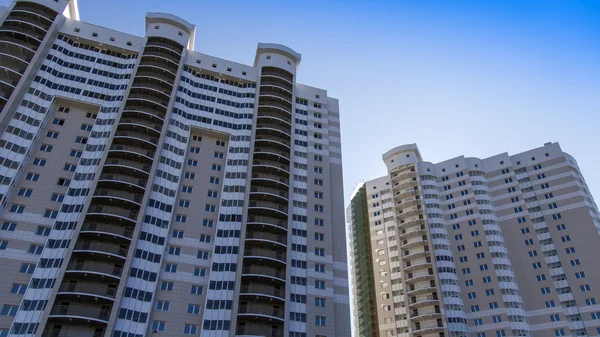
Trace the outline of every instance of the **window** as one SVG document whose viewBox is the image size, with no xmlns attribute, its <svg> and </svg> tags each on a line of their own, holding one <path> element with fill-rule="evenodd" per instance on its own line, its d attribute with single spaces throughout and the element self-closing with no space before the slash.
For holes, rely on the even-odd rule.
<svg viewBox="0 0 600 337">
<path fill-rule="evenodd" d="M 554 332 L 555 336 L 565 336 L 565 332 L 563 328 L 559 328 L 561 329 L 555 329 Z"/>
<path fill-rule="evenodd" d="M 323 156 L 319 155 L 314 155 L 314 160 L 317 161 L 322 162 L 323 160 Z"/>
<path fill-rule="evenodd" d="M 222 165 L 212 164 L 212 170 L 217 171 L 222 171 Z"/>
<path fill-rule="evenodd" d="M 315 325 L 318 326 L 326 326 L 326 317 L 322 316 L 316 316 L 315 319 Z"/>
<path fill-rule="evenodd" d="M 493 323 L 498 323 L 502 322 L 502 320 L 501 316 L 493 316 L 492 319 Z"/>
<path fill-rule="evenodd" d="M 165 329 L 166 323 L 161 321 L 153 321 L 152 326 L 152 330 L 155 331 L 161 332 L 165 331 Z M 155 30 L 157 27 L 159 26 L 155 26 Z"/>
<path fill-rule="evenodd" d="M 556 226 L 558 231 L 566 230 L 566 226 L 563 224 L 559 225 Z"/>
<path fill-rule="evenodd" d="M 206 204 L 205 207 L 205 211 L 208 212 L 216 212 L 216 205 L 214 205 Z"/>
<path fill-rule="evenodd" d="M 321 264 L 315 264 L 315 272 L 317 272 L 324 273 L 325 271 L 325 265 Z"/>
<path fill-rule="evenodd" d="M 16 225 L 18 224 L 9 222 L 4 222 L 0 228 L 1 230 L 8 231 L 15 231 Z"/>
<path fill-rule="evenodd" d="M 194 153 L 199 154 L 201 149 L 198 147 L 191 147 L 190 150 L 191 153 Z"/>
<path fill-rule="evenodd" d="M 86 144 L 88 139 L 86 137 L 82 137 L 78 136 L 80 137 L 76 137 L 76 141 L 74 142 L 81 144 Z"/>
<path fill-rule="evenodd" d="M 8 244 L 8 241 L 0 241 L 0 250 L 5 250 Z"/>
<path fill-rule="evenodd" d="M 86 124 L 82 124 L 80 128 L 81 130 L 86 131 L 91 131 L 92 127 L 92 125 Z"/>
<path fill-rule="evenodd" d="M 185 324 L 184 330 L 184 334 L 187 335 L 196 335 L 197 333 L 197 325 L 187 324 Z"/>
<path fill-rule="evenodd" d="M 179 203 L 179 207 L 188 208 L 190 207 L 190 201 L 188 200 L 180 200 Z"/>
<path fill-rule="evenodd" d="M 161 281 L 161 285 L 160 289 L 164 291 L 173 291 L 174 282 L 163 281 L 162 283 Z"/>
<path fill-rule="evenodd" d="M 224 158 L 224 153 L 222 152 L 215 151 L 214 154 L 214 158 L 218 158 L 220 159 Z"/>
<path fill-rule="evenodd" d="M 21 284 L 13 283 L 12 287 L 11 288 L 11 293 L 14 294 L 24 294 L 27 288 L 27 285 L 25 284 Z"/>
<path fill-rule="evenodd" d="M 57 139 L 59 135 L 59 133 L 54 131 L 48 131 L 46 137 L 50 138 Z"/>
<path fill-rule="evenodd" d="M 185 193 L 192 193 L 193 189 L 193 187 L 192 186 L 188 186 L 184 185 L 183 187 L 182 185 L 182 192 Z"/>
<path fill-rule="evenodd" d="M 325 281 L 319 280 L 315 280 L 315 288 L 318 289 L 322 289 L 320 290 L 326 289 L 326 285 Z"/>
<path fill-rule="evenodd" d="M 323 180 L 321 179 L 316 179 L 315 177 L 314 181 L 314 185 L 321 186 L 323 186 Z"/>
<path fill-rule="evenodd" d="M 497 330 L 496 333 L 496 337 L 505 337 L 506 335 L 505 330 Z"/>
<path fill-rule="evenodd" d="M 58 213 L 58 211 L 56 210 L 46 209 L 43 216 L 47 218 L 55 219 L 57 217 Z"/>
<path fill-rule="evenodd" d="M 41 151 L 46 152 L 51 152 L 53 148 L 53 146 L 51 145 L 46 144 L 42 144 L 40 148 Z"/>
<path fill-rule="evenodd" d="M 52 124 L 56 125 L 60 125 L 60 126 L 64 125 L 65 120 L 63 119 L 58 118 L 54 118 Z"/>
<path fill-rule="evenodd" d="M 324 195 L 323 192 L 314 192 L 314 197 L 318 199 L 323 199 Z"/>
<path fill-rule="evenodd" d="M 196 295 L 202 295 L 203 291 L 203 286 L 197 285 L 192 285 L 191 288 L 191 294 Z"/>
<path fill-rule="evenodd" d="M 80 158 L 82 155 L 82 151 L 75 150 L 71 150 L 70 152 L 70 156 Z"/>
<path fill-rule="evenodd" d="M 205 260 L 208 260 L 209 258 L 209 252 L 207 251 L 198 250 L 197 254 L 197 258 Z"/>
<path fill-rule="evenodd" d="M 191 180 L 195 179 L 196 174 L 192 172 L 185 172 L 184 177 L 187 179 L 191 179 Z"/>
<path fill-rule="evenodd" d="M 187 313 L 190 314 L 198 315 L 200 314 L 200 310 L 201 306 L 198 304 L 188 304 L 188 308 Z"/>
<path fill-rule="evenodd" d="M 200 237 L 200 242 L 210 243 L 211 241 L 211 236 L 206 234 L 201 234 Z"/>
<path fill-rule="evenodd" d="M 316 297 L 315 300 L 315 306 L 318 307 L 326 307 L 326 299 L 324 298 Z"/>
<path fill-rule="evenodd" d="M 25 206 L 21 205 L 19 205 L 13 204 L 12 206 L 11 204 L 10 212 L 15 213 L 22 214 L 24 211 Z"/>
<path fill-rule="evenodd" d="M 185 215 L 179 214 L 177 215 L 176 216 L 176 222 L 185 223 L 187 222 L 187 216 Z"/>
<path fill-rule="evenodd" d="M 169 311 L 170 303 L 171 302 L 163 301 L 157 301 L 156 306 L 156 310 L 159 311 Z"/>
<path fill-rule="evenodd" d="M 551 301 L 545 301 L 545 306 L 548 308 L 555 307 L 555 304 L 554 300 L 549 300 Z"/>
<path fill-rule="evenodd" d="M 554 315 L 549 315 L 549 318 L 551 322 L 561 321 L 560 320 L 560 315 L 558 314 L 552 314 Z"/>
<path fill-rule="evenodd" d="M 173 230 L 172 235 L 173 238 L 183 238 L 184 234 L 184 231 L 180 230 Z"/>
<path fill-rule="evenodd" d="M 322 174 L 323 172 L 323 168 L 321 167 L 315 166 L 314 168 L 314 172 L 317 173 L 318 173 Z"/>
<path fill-rule="evenodd" d="M 318 241 L 324 241 L 324 234 L 322 233 L 316 233 L 318 232 L 314 233 L 314 239 Z"/>
<path fill-rule="evenodd" d="M 168 254 L 170 255 L 174 255 L 179 256 L 181 252 L 181 248 L 180 247 L 176 247 L 170 246 L 169 249 Z"/>
<path fill-rule="evenodd" d="M 550 288 L 548 287 L 544 287 L 540 289 L 542 295 L 543 294 L 550 294 L 551 292 Z"/>
<path fill-rule="evenodd" d="M 580 288 L 581 291 L 584 292 L 591 291 L 591 288 L 589 284 L 584 284 L 586 285 L 581 285 Z"/>
<path fill-rule="evenodd" d="M 35 173 L 27 173 L 26 177 L 25 178 L 26 180 L 33 181 L 38 181 L 39 177 L 39 174 Z"/>
<path fill-rule="evenodd" d="M 324 212 L 324 207 L 323 205 L 315 204 L 314 207 L 314 211 L 319 212 Z"/>
<path fill-rule="evenodd" d="M 220 178 L 216 177 L 210 177 L 209 182 L 213 184 L 219 184 L 220 182 Z"/>
<path fill-rule="evenodd" d="M 596 305 L 596 301 L 595 298 L 589 298 L 585 300 L 587 306 L 588 305 Z"/>
<path fill-rule="evenodd" d="M 545 274 L 541 274 L 536 276 L 537 281 L 542 281 L 546 280 L 546 278 Z"/>
<path fill-rule="evenodd" d="M 165 266 L 165 272 L 169 272 L 174 273 L 177 271 L 177 266 L 178 265 L 174 264 L 167 263 Z"/>
<path fill-rule="evenodd" d="M 30 197 L 32 193 L 32 191 L 31 189 L 21 188 L 18 193 L 19 196 Z"/>
<path fill-rule="evenodd" d="M 63 202 L 64 198 L 64 194 L 61 194 L 53 193 L 51 199 L 51 201 L 62 202 Z"/>
<path fill-rule="evenodd" d="M 70 179 L 63 178 L 59 178 L 57 182 L 57 185 L 64 186 L 69 186 L 71 181 Z"/>
<path fill-rule="evenodd" d="M 63 170 L 71 172 L 74 172 L 75 171 L 77 166 L 73 164 L 65 164 L 65 167 L 64 165 Z"/>
<path fill-rule="evenodd" d="M 187 164 L 190 166 L 198 166 L 198 160 L 188 159 Z"/>
<path fill-rule="evenodd" d="M 486 289 L 486 296 L 493 296 L 495 293 L 494 289 Z"/>
<path fill-rule="evenodd" d="M 194 276 L 198 276 L 202 277 L 206 276 L 206 269 L 198 267 L 195 267 L 194 272 Z"/>
<path fill-rule="evenodd" d="M 2 311 L 0 312 L 0 316 L 11 316 L 11 317 L 15 316 L 18 309 L 18 306 L 12 305 L 5 305 L 2 307 Z"/>
<path fill-rule="evenodd" d="M 28 253 L 30 254 L 39 255 L 42 253 L 43 247 L 44 246 L 36 245 L 33 244 L 29 246 Z"/>
<path fill-rule="evenodd" d="M 566 253 L 567 254 L 571 254 L 575 253 L 575 248 L 573 247 L 569 247 L 565 249 Z"/>
<path fill-rule="evenodd" d="M 209 190 L 207 196 L 213 198 L 217 198 L 218 196 L 218 192 L 213 190 Z"/>
<path fill-rule="evenodd" d="M 35 158 L 33 162 L 33 165 L 44 167 L 46 163 L 46 159 L 39 158 Z"/>
<path fill-rule="evenodd" d="M 209 219 L 203 219 L 202 226 L 207 227 L 213 227 L 214 221 Z"/>
<path fill-rule="evenodd" d="M 315 255 L 318 256 L 325 256 L 325 249 L 321 248 L 315 248 L 314 251 Z"/>
</svg>

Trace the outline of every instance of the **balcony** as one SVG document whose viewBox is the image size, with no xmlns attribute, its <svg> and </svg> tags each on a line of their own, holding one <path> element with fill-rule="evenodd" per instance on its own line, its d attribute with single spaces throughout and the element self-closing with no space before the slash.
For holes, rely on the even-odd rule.
<svg viewBox="0 0 600 337">
<path fill-rule="evenodd" d="M 275 174 L 271 174 L 259 172 L 253 172 L 251 177 L 252 181 L 252 186 L 258 186 L 269 187 L 281 190 L 289 190 L 289 179 Z M 254 165 L 253 168 L 254 171 Z M 288 175 L 289 178 L 289 172 Z"/>
<path fill-rule="evenodd" d="M 143 147 L 139 146 L 136 146 L 135 141 L 131 140 L 132 145 L 123 145 L 119 143 L 124 143 L 124 141 L 119 139 L 117 143 L 113 142 L 109 149 L 111 151 L 124 151 L 128 152 L 142 156 L 145 156 L 148 160 L 152 161 L 154 157 L 155 153 L 154 149 L 148 149 L 149 145 Z"/>
<path fill-rule="evenodd" d="M 257 117 L 256 131 L 257 135 L 268 137 L 274 136 L 285 140 L 290 141 L 291 132 L 291 128 L 283 125 L 262 120 L 258 120 L 259 117 Z"/>
<path fill-rule="evenodd" d="M 427 286 L 423 286 L 418 288 L 414 287 L 409 287 L 408 291 L 406 292 L 407 296 L 416 296 L 424 294 L 436 292 L 437 290 L 438 289 L 434 286 L 428 285 Z"/>
<path fill-rule="evenodd" d="M 264 243 L 272 245 L 273 247 L 278 246 L 281 248 L 285 249 L 287 242 L 287 236 L 263 231 L 257 231 L 251 230 L 247 228 L 246 237 L 246 244 L 247 246 L 256 244 L 261 245 Z"/>
<path fill-rule="evenodd" d="M 97 214 L 111 217 L 115 217 L 129 220 L 135 223 L 137 219 L 139 209 L 128 209 L 116 206 L 94 205 L 90 205 L 88 210 L 88 214 Z"/>
<path fill-rule="evenodd" d="M 97 188 L 94 193 L 94 197 L 113 197 L 118 199 L 125 200 L 132 202 L 138 205 L 140 205 L 143 197 L 143 193 L 138 193 L 127 191 L 111 189 L 101 188 Z"/>
<path fill-rule="evenodd" d="M 27 35 L 20 33 L 0 28 L 0 41 L 13 44 L 15 46 L 22 49 L 26 49 L 27 61 L 28 63 L 35 53 L 40 42 L 32 38 Z"/>
<path fill-rule="evenodd" d="M 424 229 L 420 228 L 419 229 L 413 230 L 402 230 L 400 234 L 399 235 L 399 239 L 402 240 L 407 239 L 412 237 L 421 236 L 427 233 L 426 232 Z"/>
<path fill-rule="evenodd" d="M 171 84 L 166 83 L 163 81 L 154 77 L 136 76 L 132 85 L 132 88 L 145 88 L 153 90 L 157 92 L 162 95 L 166 96 L 166 99 L 170 99 L 173 87 Z"/>
<path fill-rule="evenodd" d="M 293 85 L 287 80 L 285 80 L 279 77 L 269 76 L 263 76 L 265 77 L 261 77 L 260 85 L 263 86 L 275 86 L 279 88 L 282 88 L 286 90 L 291 94 L 293 90 Z"/>
<path fill-rule="evenodd" d="M 293 83 L 293 75 L 285 70 L 273 67 L 262 67 L 261 77 L 268 76 L 272 76 L 280 78 L 285 80 L 291 83 Z"/>
<path fill-rule="evenodd" d="M 249 206 L 249 214 L 252 213 L 252 215 L 260 215 L 269 216 L 282 219 L 287 219 L 288 206 L 283 206 L 277 203 L 268 202 L 264 201 L 250 201 Z"/>
<path fill-rule="evenodd" d="M 110 307 L 93 306 L 91 305 L 88 306 L 84 305 L 55 305 L 50 311 L 49 318 L 62 318 L 68 320 L 85 320 L 94 321 L 98 323 L 102 323 L 107 324 L 108 322 L 111 310 Z"/>
<path fill-rule="evenodd" d="M 413 309 L 431 306 L 435 306 L 440 304 L 439 298 L 436 296 L 429 295 L 422 298 L 414 300 L 416 301 L 411 301 L 411 303 L 409 303 L 409 308 Z"/>
<path fill-rule="evenodd" d="M 13 30 L 22 34 L 25 34 L 35 40 L 39 45 L 46 35 L 46 31 L 40 27 L 36 26 L 29 22 L 24 21 L 20 19 L 8 19 L 7 17 L 0 28 L 0 30 Z"/>
<path fill-rule="evenodd" d="M 154 78 L 159 80 L 163 82 L 168 85 L 172 86 L 175 80 L 175 76 L 172 72 L 161 69 L 156 67 L 152 65 L 146 65 L 140 64 L 134 78 L 142 78 L 140 77 Z"/>
<path fill-rule="evenodd" d="M 269 323 L 265 323 L 250 321 L 247 322 L 243 321 L 245 317 L 240 317 L 238 320 L 238 326 L 236 330 L 236 337 L 284 337 L 283 326 L 277 326 L 278 328 L 274 330 L 274 325 Z"/>
<path fill-rule="evenodd" d="M 103 277 L 108 277 L 112 279 L 120 279 L 122 271 L 122 265 L 118 264 L 114 264 L 103 263 L 95 261 L 86 261 L 79 260 L 73 261 L 67 266 L 65 273 L 75 273 L 79 274 L 83 273 L 87 275 L 97 275 Z"/>
<path fill-rule="evenodd" d="M 271 146 L 264 146 L 264 141 L 261 147 L 257 147 L 260 145 L 256 141 L 254 151 L 254 157 L 258 160 L 266 160 L 280 162 L 289 165 L 290 161 L 290 157 L 289 148 L 287 151 L 283 151 L 279 150 L 275 147 Z M 267 144 L 271 145 L 271 143 Z"/>
<path fill-rule="evenodd" d="M 134 226 L 122 226 L 117 224 L 103 223 L 99 223 L 85 222 L 82 226 L 80 233 L 80 237 L 84 238 L 88 236 L 88 235 L 97 237 L 104 236 L 112 238 L 116 242 L 130 242 L 133 235 L 134 230 Z"/>
<path fill-rule="evenodd" d="M 117 129 L 121 129 L 122 126 L 131 127 L 137 126 L 138 127 L 143 127 L 152 130 L 154 130 L 160 133 L 162 129 L 162 124 L 155 123 L 144 119 L 141 116 L 145 113 L 134 112 L 133 114 L 138 115 L 134 117 L 131 112 L 124 112 L 117 128 Z"/>
<path fill-rule="evenodd" d="M 428 274 L 414 275 L 413 273 L 412 277 L 408 277 L 408 274 L 407 277 L 405 279 L 405 283 L 415 283 L 425 281 L 434 280 L 435 278 L 436 277 L 432 274 Z"/>
<path fill-rule="evenodd" d="M 288 90 L 278 87 L 279 86 L 264 85 L 261 83 L 259 94 L 261 97 L 268 96 L 273 96 L 283 100 L 286 101 L 291 104 L 292 100 L 292 95 Z"/>
<path fill-rule="evenodd" d="M 52 20 L 33 12 L 28 10 L 18 9 L 13 9 L 9 14 L 6 20 L 19 20 L 24 21 L 41 28 L 45 31 L 49 29 L 52 23 Z"/>
<path fill-rule="evenodd" d="M 140 62 L 140 66 L 144 65 L 145 66 L 150 66 L 155 68 L 164 70 L 167 74 L 168 73 L 172 74 L 174 78 L 175 77 L 178 69 L 178 65 L 176 65 L 171 61 L 167 59 L 155 56 L 147 55 L 142 55 L 142 58 Z"/>
<path fill-rule="evenodd" d="M 128 101 L 137 100 L 141 100 L 157 104 L 165 110 L 167 110 L 169 102 L 169 98 L 164 95 L 157 95 L 157 92 L 153 90 L 142 88 L 132 88 L 127 99 Z"/>
<path fill-rule="evenodd" d="M 274 234 L 287 236 L 287 220 L 284 220 L 272 217 L 266 216 L 257 216 L 249 214 L 248 219 L 247 226 L 247 230 L 252 230 L 271 233 Z"/>
<path fill-rule="evenodd" d="M 118 189 L 128 191 L 136 191 L 136 193 L 144 193 L 147 180 L 138 176 L 139 174 L 134 173 L 129 169 L 125 167 L 113 166 L 106 166 L 103 171 L 107 171 L 99 176 L 98 187 Z M 110 172 L 115 171 L 117 172 Z"/>
<path fill-rule="evenodd" d="M 254 302 L 252 303 L 248 303 L 240 302 L 238 310 L 238 316 L 254 316 L 254 319 L 258 321 L 275 321 L 284 322 L 284 310 L 278 306 L 276 306 Z"/>
<path fill-rule="evenodd" d="M 151 37 L 153 38 L 149 38 L 146 44 L 146 48 L 153 46 L 163 48 L 180 56 L 183 48 L 182 46 L 170 40 L 168 40 L 163 38 L 155 37 Z"/>
<path fill-rule="evenodd" d="M 285 270 L 281 268 L 277 268 L 269 266 L 253 265 L 251 266 L 244 266 L 242 270 L 242 277 L 244 278 L 261 280 L 262 279 L 269 279 L 277 281 L 284 285 L 286 281 L 285 279 L 286 277 Z"/>
<path fill-rule="evenodd" d="M 428 257 L 430 252 L 431 251 L 428 250 L 424 251 L 420 251 L 411 253 L 406 255 L 402 255 L 402 259 L 406 261 L 408 260 L 412 260 L 418 258 L 424 257 Z"/>
<path fill-rule="evenodd" d="M 166 48 L 162 46 L 151 45 L 147 45 L 143 52 L 144 55 L 156 56 L 168 59 L 178 65 L 181 57 L 180 53 L 178 53 L 169 48 L 169 49 Z"/>
<path fill-rule="evenodd" d="M 427 269 L 432 267 L 432 266 L 431 262 L 421 261 L 417 261 L 419 262 L 411 263 L 407 263 L 403 270 L 406 272 L 411 272 L 422 269 Z"/>
<path fill-rule="evenodd" d="M 242 284 L 240 292 L 240 296 L 244 296 L 246 300 L 249 297 L 255 297 L 264 296 L 278 300 L 285 301 L 285 289 L 282 289 L 282 287 L 260 283 L 253 282 L 248 284 Z"/>
<path fill-rule="evenodd" d="M 412 332 L 414 334 L 439 334 L 440 332 L 444 332 L 444 328 L 443 325 L 431 325 L 429 326 L 415 327 Z"/>
<path fill-rule="evenodd" d="M 18 1 L 12 9 L 11 13 L 15 11 L 24 11 L 32 13 L 52 21 L 56 18 L 57 14 L 56 12 L 49 8 L 39 4 L 31 2 L 24 2 Z"/>
<path fill-rule="evenodd" d="M 272 107 L 277 108 L 285 112 L 290 113 L 291 113 L 292 109 L 292 104 L 288 101 L 284 99 L 280 98 L 276 96 L 271 96 L 267 95 L 265 96 L 259 96 L 259 100 L 258 105 L 260 107 Z"/>
<path fill-rule="evenodd" d="M 67 327 L 59 329 L 44 329 L 42 333 L 41 337 L 103 337 L 104 335 L 103 329 L 98 329 L 95 327 L 91 327 L 86 324 L 83 321 L 81 325 L 75 325 L 71 324 Z"/>
<path fill-rule="evenodd" d="M 285 252 L 280 251 L 271 249 L 258 248 L 252 247 L 246 247 L 244 250 L 244 259 L 267 259 L 271 261 L 279 262 L 285 265 L 287 263 L 286 256 Z"/>
<path fill-rule="evenodd" d="M 115 257 L 125 259 L 127 255 L 128 249 L 128 244 L 116 244 L 98 241 L 99 240 L 88 240 L 83 238 L 78 240 L 74 247 L 73 253 L 80 253 L 80 255 L 87 254 L 92 258 L 97 254 L 105 254 L 108 258 Z"/>
<path fill-rule="evenodd" d="M 115 168 L 110 170 L 106 170 L 103 172 L 109 172 L 118 173 L 122 171 L 125 171 L 133 176 L 140 178 L 147 178 L 151 168 L 151 163 L 146 156 L 142 156 L 129 152 L 114 151 L 116 152 L 109 152 L 108 156 L 105 162 L 105 167 L 110 166 L 115 166 Z"/>
<path fill-rule="evenodd" d="M 4 44 L 0 43 L 0 67 L 1 67 L 22 75 L 25 71 L 28 65 L 28 63 L 24 61 L 25 55 L 22 54 L 22 49 L 11 44 Z M 16 54 L 20 56 L 16 56 Z"/>
<path fill-rule="evenodd" d="M 259 200 L 264 200 L 268 201 L 281 203 L 283 205 L 287 205 L 289 201 L 288 195 L 288 191 L 270 187 L 265 187 L 251 186 L 250 190 L 250 194 L 256 194 L 256 196 L 250 196 L 250 199 Z"/>
<path fill-rule="evenodd" d="M 104 284 L 94 283 L 83 281 L 85 282 L 74 282 L 62 283 L 59 288 L 58 294 L 65 295 L 71 295 L 80 296 L 78 295 L 98 296 L 98 297 L 110 300 L 114 300 L 116 293 L 117 288 L 117 284 L 108 285 Z"/>
</svg>

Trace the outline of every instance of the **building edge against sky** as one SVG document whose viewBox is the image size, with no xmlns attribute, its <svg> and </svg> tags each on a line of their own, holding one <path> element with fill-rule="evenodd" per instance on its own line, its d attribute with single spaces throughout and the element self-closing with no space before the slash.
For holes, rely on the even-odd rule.
<svg viewBox="0 0 600 337">
<path fill-rule="evenodd" d="M 11 336 L 78 337 L 132 337 L 171 335 L 300 337 L 304 336 L 350 336 L 349 293 L 345 234 L 340 130 L 338 101 L 328 96 L 327 91 L 295 82 L 301 55 L 279 44 L 259 43 L 253 67 L 194 52 L 195 25 L 167 13 L 147 13 L 145 37 L 138 37 L 79 21 L 76 0 L 33 0 L 13 2 L 10 8 L 0 8 L 0 189 L 0 262 L 3 267 L 0 333 Z"/>
<path fill-rule="evenodd" d="M 598 210 L 575 160 L 561 149 L 558 143 L 548 143 L 541 147 L 514 155 L 500 154 L 485 159 L 458 157 L 436 164 L 423 161 L 416 144 L 398 146 L 382 155 L 389 174 L 360 184 L 352 195 L 347 215 L 351 259 L 354 335 L 418 337 L 460 336 L 481 337 L 506 336 L 600 336 L 600 287 L 600 219 Z M 374 291 L 366 291 L 362 282 L 374 282 Z"/>
</svg>

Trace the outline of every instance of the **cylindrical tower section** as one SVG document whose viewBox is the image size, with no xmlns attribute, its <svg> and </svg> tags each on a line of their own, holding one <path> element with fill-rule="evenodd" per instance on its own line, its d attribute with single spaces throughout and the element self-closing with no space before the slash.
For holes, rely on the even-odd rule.
<svg viewBox="0 0 600 337">
<path fill-rule="evenodd" d="M 253 158 L 249 197 L 248 216 L 244 244 L 240 292 L 236 331 L 236 335 L 284 337 L 285 333 L 286 281 L 288 266 L 288 230 L 290 202 L 290 177 L 292 138 L 292 120 L 293 94 L 296 68 L 300 60 L 300 55 L 286 47 L 273 44 L 259 44 L 255 64 L 259 69 L 260 79 L 257 108 Z"/>
<path fill-rule="evenodd" d="M 433 259 L 431 235 L 427 229 L 417 163 L 421 162 L 421 156 L 415 144 L 395 148 L 382 155 L 387 167 L 393 190 L 399 236 L 401 261 L 403 265 L 403 286 L 409 305 L 409 315 L 410 329 L 413 335 L 425 337 L 439 336 L 440 332 L 447 332 L 444 326 L 441 297 L 439 291 Z"/>
<path fill-rule="evenodd" d="M 108 336 L 116 316 L 113 312 L 120 306 L 114 300 L 127 275 L 122 271 L 128 268 L 132 239 L 135 233 L 156 155 L 160 151 L 159 142 L 184 51 L 193 32 L 170 14 L 149 13 L 147 19 L 147 43 L 139 59 L 139 64 L 108 151 L 107 156 L 75 243 L 74 248 L 49 314 L 44 333 L 58 336 L 74 334 L 78 336 Z"/>
</svg>

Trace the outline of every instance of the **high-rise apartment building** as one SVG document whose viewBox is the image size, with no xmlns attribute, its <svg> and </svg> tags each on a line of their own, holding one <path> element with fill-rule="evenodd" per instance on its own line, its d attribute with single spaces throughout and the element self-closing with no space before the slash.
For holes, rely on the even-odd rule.
<svg viewBox="0 0 600 337">
<path fill-rule="evenodd" d="M 481 337 L 525 336 L 538 337 L 567 336 L 600 336 L 600 216 L 575 160 L 563 151 L 557 143 L 548 143 L 541 147 L 515 155 L 501 154 L 484 159 L 459 157 L 435 164 L 423 161 L 416 145 L 403 145 L 382 155 L 389 174 L 361 184 L 354 193 L 348 211 L 353 272 L 355 336 L 438 337 L 442 336 Z"/>
<path fill-rule="evenodd" d="M 279 44 L 258 44 L 254 65 L 244 65 L 193 51 L 196 27 L 176 16 L 150 12 L 146 18 L 146 35 L 141 38 L 79 21 L 76 0 L 20 0 L 0 10 L 0 240 L 0 336 L 23 337 L 261 336 L 278 337 L 350 336 L 350 322 L 344 218 L 338 101 L 322 90 L 295 82 L 301 55 Z"/>
</svg>

